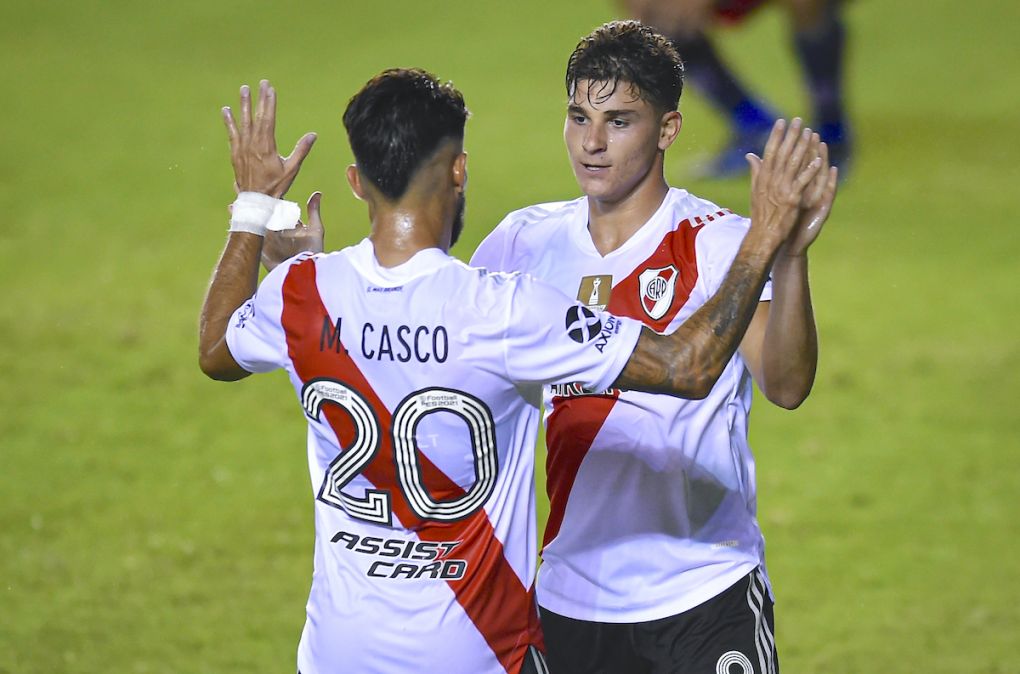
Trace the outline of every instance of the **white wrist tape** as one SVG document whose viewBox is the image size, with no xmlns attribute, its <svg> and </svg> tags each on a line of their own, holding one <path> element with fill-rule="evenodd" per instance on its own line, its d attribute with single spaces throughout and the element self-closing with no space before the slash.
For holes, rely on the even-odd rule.
<svg viewBox="0 0 1020 674">
<path fill-rule="evenodd" d="M 239 231 L 252 233 L 264 237 L 267 230 L 280 231 L 295 228 L 300 218 L 300 206 L 296 203 L 275 198 L 265 194 L 256 192 L 240 192 L 232 206 L 229 231 Z"/>
</svg>

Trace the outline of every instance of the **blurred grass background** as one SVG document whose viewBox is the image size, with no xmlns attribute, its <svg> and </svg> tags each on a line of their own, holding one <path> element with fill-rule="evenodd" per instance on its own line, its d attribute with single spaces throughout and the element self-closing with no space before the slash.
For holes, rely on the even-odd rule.
<svg viewBox="0 0 1020 674">
<path fill-rule="evenodd" d="M 288 148 L 307 129 L 321 136 L 291 195 L 323 189 L 328 247 L 355 242 L 366 232 L 367 216 L 345 187 L 342 171 L 350 159 L 339 118 L 348 97 L 382 67 L 421 65 L 458 84 L 475 114 L 468 127 L 471 179 L 467 232 L 455 252 L 464 259 L 508 209 L 578 194 L 562 149 L 563 66 L 578 37 L 617 13 L 609 2 L 294 2 L 13 2 L 1 5 L 0 206 L 6 215 L 0 239 L 0 673 L 115 672 L 292 672 L 311 568 L 312 528 L 302 417 L 282 374 L 229 387 L 204 380 L 196 365 L 196 314 L 224 237 L 231 176 L 219 107 L 236 103 L 237 85 L 269 77 L 280 93 L 279 139 Z M 760 508 L 776 590 L 779 651 L 785 672 L 1020 672 L 1016 643 L 1020 628 L 1020 418 L 1016 148 L 1020 140 L 1019 5 L 992 1 L 889 3 L 861 0 L 851 4 L 850 101 L 860 150 L 833 217 L 812 255 L 812 278 L 823 349 L 819 378 L 810 401 L 793 414 L 758 404 L 751 437 L 759 459 Z M 766 9 L 744 26 L 719 36 L 733 63 L 788 115 L 808 111 L 780 12 Z M 722 142 L 723 127 L 695 93 L 686 93 L 684 132 L 667 159 L 672 182 L 746 213 L 747 182 L 707 183 L 688 180 L 691 164 Z"/>
</svg>

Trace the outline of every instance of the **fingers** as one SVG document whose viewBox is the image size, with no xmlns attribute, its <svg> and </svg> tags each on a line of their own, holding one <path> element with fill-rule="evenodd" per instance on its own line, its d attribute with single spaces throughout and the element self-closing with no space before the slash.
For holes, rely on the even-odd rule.
<svg viewBox="0 0 1020 674">
<path fill-rule="evenodd" d="M 744 156 L 750 167 L 750 174 L 752 189 L 753 190 L 757 180 L 758 175 L 762 165 L 762 159 L 753 153 L 749 153 Z"/>
<path fill-rule="evenodd" d="M 788 176 L 789 163 L 791 154 L 799 141 L 801 136 L 802 122 L 800 118 L 794 118 L 786 129 L 778 146 L 775 150 L 772 165 L 777 175 L 782 176 Z"/>
<path fill-rule="evenodd" d="M 256 135 L 261 144 L 270 149 L 275 148 L 275 130 L 276 96 L 275 88 L 271 86 L 267 79 L 262 79 L 259 84 L 259 98 L 254 122 Z"/>
<path fill-rule="evenodd" d="M 268 80 L 262 79 L 259 84 L 258 99 L 255 116 L 255 123 L 265 120 L 267 112 L 268 92 Z"/>
<path fill-rule="evenodd" d="M 816 156 L 812 161 L 808 163 L 807 167 L 800 171 L 794 180 L 794 189 L 797 195 L 801 195 L 818 173 L 821 166 L 821 158 Z"/>
<path fill-rule="evenodd" d="M 801 118 L 796 117 L 790 122 L 778 151 L 782 154 L 788 156 L 797 142 L 799 141 L 802 130 L 803 123 Z"/>
<path fill-rule="evenodd" d="M 820 202 L 828 181 L 829 170 L 825 169 L 817 172 L 813 181 L 806 190 L 802 198 L 802 205 L 809 207 Z M 820 161 L 820 168 L 829 166 L 828 159 L 828 149 L 826 143 L 818 142 L 817 156 Z M 816 139 L 819 134 L 815 134 Z"/>
<path fill-rule="evenodd" d="M 246 135 L 250 132 L 252 124 L 251 111 L 251 101 L 250 88 L 246 85 L 242 85 L 240 89 L 240 114 L 241 118 L 240 123 L 241 132 Z"/>
<path fill-rule="evenodd" d="M 258 97 L 252 131 L 252 140 L 255 147 L 262 153 L 268 156 L 276 156 L 275 125 L 276 93 L 274 88 L 270 86 L 268 80 L 264 79 L 259 82 Z"/>
<path fill-rule="evenodd" d="M 228 136 L 231 146 L 236 144 L 238 136 L 238 131 L 230 106 L 226 106 L 221 109 L 221 114 L 228 132 Z"/>
<path fill-rule="evenodd" d="M 780 153 L 786 158 L 783 167 L 783 178 L 788 181 L 793 181 L 802 173 L 805 168 L 817 155 L 814 145 L 814 136 L 810 128 L 803 127 L 800 118 L 795 118 L 792 123 L 783 145 L 780 149 Z"/>
<path fill-rule="evenodd" d="M 275 135 L 277 98 L 275 88 L 265 79 L 261 79 L 258 86 L 257 100 L 252 101 L 252 92 L 247 84 L 240 87 L 240 98 L 239 119 L 235 119 L 233 110 L 224 107 L 222 113 L 231 143 L 231 156 L 235 171 L 235 179 L 242 191 L 259 191 L 281 199 L 289 188 L 316 139 L 315 133 L 305 134 L 296 144 L 290 156 L 285 158 L 279 155 Z"/>
<path fill-rule="evenodd" d="M 317 138 L 317 134 L 310 132 L 300 138 L 291 154 L 283 160 L 285 174 L 292 179 L 298 172 L 302 163 L 309 153 Z"/>
<path fill-rule="evenodd" d="M 763 162 L 766 169 L 771 169 L 774 163 L 775 154 L 783 139 L 786 131 L 786 121 L 783 119 L 778 119 L 773 126 L 772 130 L 763 151 Z"/>
<path fill-rule="evenodd" d="M 819 171 L 825 178 L 824 187 L 819 199 L 819 206 L 825 213 L 827 217 L 835 198 L 838 186 L 838 168 L 834 166 L 830 166 L 827 171 Z"/>
<path fill-rule="evenodd" d="M 821 143 L 819 133 L 812 133 L 810 129 L 805 130 L 810 136 L 808 148 L 801 156 L 801 161 L 798 172 L 803 170 L 815 157 L 820 156 L 820 147 Z"/>
<path fill-rule="evenodd" d="M 322 196 L 321 192 L 315 191 L 309 198 L 307 202 L 308 223 L 307 228 L 314 231 L 323 231 L 324 229 L 320 213 L 321 198 Z"/>
<path fill-rule="evenodd" d="M 270 85 L 267 80 L 263 80 L 265 87 L 264 97 L 265 101 L 264 121 L 265 131 L 269 139 L 272 139 L 275 148 L 275 126 L 276 104 L 276 93 L 275 88 Z"/>
</svg>

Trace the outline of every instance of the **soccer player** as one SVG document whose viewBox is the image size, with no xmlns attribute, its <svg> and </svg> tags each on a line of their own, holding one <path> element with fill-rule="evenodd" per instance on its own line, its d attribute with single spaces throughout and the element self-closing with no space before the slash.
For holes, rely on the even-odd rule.
<svg viewBox="0 0 1020 674">
<path fill-rule="evenodd" d="M 776 670 L 771 589 L 765 572 L 764 542 L 756 517 L 755 465 L 747 439 L 752 376 L 769 400 L 787 409 L 798 406 L 811 390 L 817 359 L 817 342 L 807 278 L 807 249 L 818 235 L 835 198 L 837 169 L 821 170 L 803 196 L 793 233 L 780 250 L 746 336 L 718 382 L 702 401 L 639 393 L 622 384 L 595 392 L 580 384 L 558 384 L 546 389 L 547 488 L 551 506 L 536 585 L 551 672 L 664 672 L 770 674 Z M 477 249 L 471 264 L 495 270 L 521 270 L 546 280 L 591 308 L 637 319 L 665 335 L 678 328 L 717 291 L 750 227 L 749 220 L 665 182 L 663 156 L 680 132 L 682 119 L 676 108 L 682 87 L 682 62 L 668 39 L 636 21 L 607 23 L 582 39 L 566 65 L 567 108 L 564 135 L 570 162 L 584 198 L 536 205 L 509 214 Z M 762 164 L 751 155 L 752 203 L 759 199 L 755 182 Z M 786 133 L 805 136 L 811 134 L 794 119 Z"/>
<path fill-rule="evenodd" d="M 728 121 L 731 131 L 729 141 L 706 170 L 709 175 L 721 177 L 743 174 L 748 168 L 743 154 L 760 151 L 777 115 L 740 80 L 718 53 L 707 33 L 709 26 L 717 19 L 730 24 L 741 21 L 754 9 L 764 4 L 766 0 L 624 0 L 631 15 L 671 37 L 684 62 L 689 80 Z M 814 124 L 828 146 L 831 162 L 844 169 L 852 148 L 843 97 L 843 66 L 847 32 L 841 16 L 842 0 L 782 0 L 791 28 L 793 47 L 802 70 L 813 106 Z"/>
<path fill-rule="evenodd" d="M 355 194 L 367 202 L 372 233 L 358 245 L 327 255 L 301 254 L 280 264 L 256 285 L 265 231 L 295 225 L 298 206 L 281 200 L 315 139 L 306 134 L 288 159 L 278 157 L 274 135 L 276 93 L 263 81 L 253 116 L 250 91 L 242 87 L 239 118 L 224 108 L 239 195 L 232 208 L 231 230 L 205 299 L 200 320 L 200 368 L 213 379 L 232 380 L 280 368 L 287 371 L 308 422 L 307 456 L 315 501 L 314 573 L 298 655 L 300 672 L 451 672 L 468 674 L 542 672 L 541 639 L 532 586 L 535 571 L 533 457 L 542 384 L 573 381 L 594 391 L 620 385 L 692 396 L 706 395 L 740 341 L 778 248 L 793 227 L 801 195 L 818 171 L 817 143 L 779 128 L 758 175 L 753 225 L 719 294 L 671 336 L 656 335 L 636 321 L 598 312 L 523 274 L 489 274 L 447 256 L 460 230 L 467 173 L 462 141 L 467 111 L 460 93 L 421 70 L 394 70 L 375 76 L 349 103 L 343 118 L 356 161 L 346 172 Z M 318 194 L 309 201 L 310 220 L 318 220 Z"/>
</svg>

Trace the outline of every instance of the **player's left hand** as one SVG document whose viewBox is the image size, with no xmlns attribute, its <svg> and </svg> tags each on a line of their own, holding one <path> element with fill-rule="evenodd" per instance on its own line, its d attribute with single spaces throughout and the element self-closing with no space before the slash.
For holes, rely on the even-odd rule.
<svg viewBox="0 0 1020 674">
<path fill-rule="evenodd" d="M 257 106 L 253 120 L 251 94 L 248 85 L 242 86 L 240 92 L 240 125 L 236 122 L 230 107 L 223 107 L 222 113 L 230 141 L 231 157 L 237 188 L 241 191 L 260 192 L 280 199 L 290 187 L 316 139 L 316 133 L 307 133 L 298 141 L 292 153 L 286 158 L 278 154 L 275 136 L 276 93 L 265 79 L 260 83 Z"/>
<path fill-rule="evenodd" d="M 267 232 L 262 250 L 261 262 L 269 272 L 284 261 L 299 253 L 308 251 L 318 253 L 324 251 L 324 228 L 320 214 L 321 192 L 314 192 L 307 201 L 308 225 L 299 221 L 294 229 Z"/>
<path fill-rule="evenodd" d="M 797 221 L 791 234 L 781 249 L 781 254 L 789 256 L 802 256 L 817 238 L 831 211 L 838 185 L 838 168 L 829 165 L 828 146 L 819 140 L 816 133 L 813 140 L 817 147 L 817 154 L 823 167 L 828 166 L 828 170 L 819 170 L 812 182 L 808 185 L 802 194 Z M 815 153 L 808 152 L 805 157 L 813 157 Z"/>
</svg>

